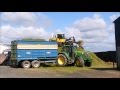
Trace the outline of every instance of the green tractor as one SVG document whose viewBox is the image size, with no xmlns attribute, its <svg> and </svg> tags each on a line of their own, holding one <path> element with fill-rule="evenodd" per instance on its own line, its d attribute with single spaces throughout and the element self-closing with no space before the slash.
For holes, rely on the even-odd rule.
<svg viewBox="0 0 120 90">
<path fill-rule="evenodd" d="M 81 67 L 86 66 L 90 67 L 92 63 L 92 60 L 89 56 L 89 52 L 87 51 L 82 51 L 78 50 L 78 49 L 77 45 L 69 44 L 62 46 L 60 51 L 59 49 L 59 54 L 57 58 L 57 65 L 60 66 L 66 66 L 72 64 L 73 64 L 78 67 Z"/>
</svg>

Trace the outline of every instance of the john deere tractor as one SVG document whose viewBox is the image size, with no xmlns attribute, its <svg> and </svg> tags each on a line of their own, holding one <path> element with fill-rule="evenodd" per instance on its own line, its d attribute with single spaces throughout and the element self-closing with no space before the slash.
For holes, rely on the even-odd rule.
<svg viewBox="0 0 120 90">
<path fill-rule="evenodd" d="M 87 51 L 79 51 L 77 45 L 74 45 L 74 44 L 70 42 L 68 43 L 63 46 L 62 47 L 60 51 L 59 49 L 59 54 L 57 58 L 57 65 L 60 66 L 65 66 L 70 64 L 74 64 L 76 66 L 81 67 L 86 66 L 90 67 L 92 63 L 92 59 L 89 57 L 89 52 Z"/>
</svg>

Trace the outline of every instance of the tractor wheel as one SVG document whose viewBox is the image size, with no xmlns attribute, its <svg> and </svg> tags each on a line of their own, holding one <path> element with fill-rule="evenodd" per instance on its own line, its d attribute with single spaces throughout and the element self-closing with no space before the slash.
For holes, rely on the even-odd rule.
<svg viewBox="0 0 120 90">
<path fill-rule="evenodd" d="M 93 64 L 91 62 L 85 62 L 85 66 L 89 67 Z"/>
<path fill-rule="evenodd" d="M 59 54 L 57 60 L 57 65 L 60 66 L 66 66 L 67 64 L 67 59 L 65 55 L 61 54 Z"/>
<path fill-rule="evenodd" d="M 40 67 L 40 61 L 36 60 L 31 62 L 33 68 L 37 68 Z"/>
<path fill-rule="evenodd" d="M 21 65 L 22 65 L 22 67 L 26 69 L 31 67 L 31 65 L 30 61 L 23 61 Z"/>
<path fill-rule="evenodd" d="M 75 66 L 79 67 L 83 67 L 84 65 L 84 61 L 82 57 L 78 58 L 77 58 L 75 62 Z"/>
</svg>

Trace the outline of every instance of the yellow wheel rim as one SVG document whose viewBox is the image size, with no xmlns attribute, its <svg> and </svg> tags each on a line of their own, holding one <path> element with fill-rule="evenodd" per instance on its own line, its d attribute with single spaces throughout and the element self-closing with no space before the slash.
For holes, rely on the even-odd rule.
<svg viewBox="0 0 120 90">
<path fill-rule="evenodd" d="M 65 62 L 65 60 L 63 56 L 59 56 L 58 59 L 58 63 L 59 65 L 63 65 Z"/>
<path fill-rule="evenodd" d="M 80 65 L 80 63 L 78 59 L 76 62 L 76 65 Z"/>
</svg>

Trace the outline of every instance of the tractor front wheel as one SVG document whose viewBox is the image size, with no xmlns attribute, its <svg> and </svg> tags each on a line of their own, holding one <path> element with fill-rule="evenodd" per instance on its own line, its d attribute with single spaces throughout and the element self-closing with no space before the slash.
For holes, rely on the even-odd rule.
<svg viewBox="0 0 120 90">
<path fill-rule="evenodd" d="M 75 66 L 79 67 L 83 67 L 84 65 L 84 61 L 82 57 L 78 58 L 77 58 L 75 62 Z"/>
<path fill-rule="evenodd" d="M 85 62 L 85 66 L 89 67 L 93 64 L 91 62 Z"/>
<path fill-rule="evenodd" d="M 65 55 L 61 54 L 59 54 L 57 60 L 57 65 L 60 66 L 66 66 L 67 64 L 67 59 Z"/>
</svg>

